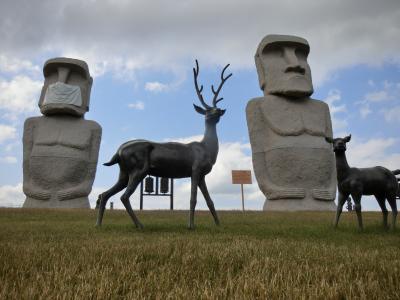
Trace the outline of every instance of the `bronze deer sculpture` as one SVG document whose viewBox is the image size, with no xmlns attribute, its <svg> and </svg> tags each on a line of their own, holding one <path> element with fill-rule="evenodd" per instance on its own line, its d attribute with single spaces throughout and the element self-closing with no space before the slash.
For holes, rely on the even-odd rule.
<svg viewBox="0 0 400 300">
<path fill-rule="evenodd" d="M 103 165 L 110 166 L 118 163 L 120 168 L 119 179 L 110 189 L 99 195 L 99 208 L 96 226 L 101 226 L 106 204 L 109 198 L 127 187 L 121 198 L 122 202 L 136 227 L 141 228 L 143 227 L 133 211 L 129 199 L 136 189 L 139 183 L 148 175 L 171 178 L 191 178 L 191 189 L 189 223 L 189 228 L 194 229 L 194 213 L 197 200 L 197 188 L 199 187 L 216 224 L 219 225 L 219 220 L 214 205 L 207 188 L 205 177 L 211 170 L 216 161 L 219 149 L 216 125 L 226 111 L 217 107 L 217 103 L 224 99 L 218 97 L 220 91 L 226 80 L 233 75 L 223 76 L 229 64 L 225 66 L 221 73 L 221 82 L 217 89 L 212 85 L 211 89 L 214 95 L 211 107 L 204 100 L 202 94 L 203 86 L 198 86 L 199 65 L 196 59 L 196 66 L 193 70 L 195 88 L 202 107 L 193 104 L 196 111 L 205 116 L 205 131 L 203 139 L 199 142 L 192 142 L 187 144 L 172 142 L 160 143 L 144 140 L 132 140 L 121 145 L 116 153 L 109 162 Z"/>
<path fill-rule="evenodd" d="M 383 213 L 383 224 L 386 229 L 388 226 L 387 221 L 388 211 L 384 202 L 387 200 L 392 210 L 392 228 L 394 229 L 396 225 L 397 209 L 396 196 L 399 186 L 395 175 L 399 174 L 400 170 L 391 171 L 383 167 L 379 166 L 368 168 L 355 168 L 348 165 L 346 157 L 346 145 L 351 139 L 351 135 L 341 138 L 336 138 L 332 139 L 328 137 L 325 138 L 327 142 L 333 144 L 333 149 L 335 153 L 336 161 L 338 189 L 339 193 L 337 210 L 335 220 L 335 227 L 337 227 L 343 206 L 350 194 L 355 202 L 355 208 L 360 229 L 363 229 L 363 225 L 361 213 L 361 201 L 362 195 L 374 195 Z"/>
</svg>

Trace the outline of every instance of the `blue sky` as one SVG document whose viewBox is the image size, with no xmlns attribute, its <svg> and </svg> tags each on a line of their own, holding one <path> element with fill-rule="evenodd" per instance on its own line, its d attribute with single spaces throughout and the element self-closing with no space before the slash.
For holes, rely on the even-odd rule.
<svg viewBox="0 0 400 300">
<path fill-rule="evenodd" d="M 200 81 L 205 87 L 205 98 L 210 100 L 210 84 L 219 84 L 219 76 L 224 64 L 231 63 L 230 71 L 234 74 L 226 83 L 221 92 L 224 99 L 219 105 L 228 110 L 218 125 L 220 154 L 212 172 L 207 178 L 209 189 L 217 209 L 240 209 L 240 187 L 231 185 L 230 169 L 252 169 L 250 149 L 245 116 L 245 106 L 250 98 L 261 96 L 253 57 L 259 41 L 267 34 L 290 34 L 302 36 L 309 41 L 311 49 L 309 57 L 315 91 L 313 97 L 327 102 L 330 106 L 335 136 L 353 134 L 348 149 L 349 165 L 361 167 L 382 165 L 390 169 L 400 168 L 400 8 L 397 1 L 281 1 L 167 1 L 54 1 L 2 1 L 0 5 L 0 139 L 0 206 L 20 206 L 23 202 L 22 185 L 22 126 L 27 117 L 41 114 L 36 106 L 43 81 L 42 69 L 45 59 L 61 56 L 85 59 L 95 80 L 92 88 L 90 112 L 84 117 L 98 121 L 104 130 L 98 163 L 108 161 L 120 144 L 135 137 L 159 141 L 176 140 L 185 142 L 201 138 L 204 130 L 204 118 L 195 112 L 192 105 L 198 101 L 193 85 L 192 68 L 197 57 L 200 65 Z M 118 167 L 105 167 L 99 164 L 91 198 L 92 204 L 97 194 L 113 184 L 118 174 Z M 262 209 L 264 199 L 254 180 L 253 186 L 245 186 L 246 207 L 250 209 Z M 182 209 L 189 208 L 190 181 L 180 179 L 176 184 L 176 207 Z M 160 209 L 168 208 L 168 199 L 150 198 L 145 200 L 145 208 Z M 374 199 L 364 197 L 362 209 L 379 209 Z M 138 196 L 136 192 L 131 199 L 133 207 L 138 207 Z M 200 195 L 198 209 L 206 207 Z M 114 197 L 115 207 L 121 207 L 119 199 Z"/>
</svg>

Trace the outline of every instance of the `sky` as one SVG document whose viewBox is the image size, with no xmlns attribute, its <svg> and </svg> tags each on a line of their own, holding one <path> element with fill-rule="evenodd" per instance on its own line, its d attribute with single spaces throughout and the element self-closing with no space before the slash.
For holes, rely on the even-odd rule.
<svg viewBox="0 0 400 300">
<path fill-rule="evenodd" d="M 118 166 L 106 167 L 101 164 L 108 161 L 122 143 L 132 139 L 143 138 L 155 141 L 174 141 L 187 142 L 201 139 L 204 131 L 204 118 L 193 110 L 193 103 L 199 104 L 193 83 L 192 70 L 196 58 L 200 63 L 199 81 L 205 86 L 204 96 L 207 102 L 211 100 L 211 84 L 218 85 L 221 70 L 228 62 L 233 75 L 222 87 L 220 107 L 227 110 L 218 125 L 220 148 L 218 159 L 206 180 L 217 210 L 241 209 L 240 186 L 231 184 L 231 169 L 252 169 L 251 154 L 245 115 L 246 104 L 252 98 L 261 96 L 254 61 L 255 50 L 263 37 L 268 34 L 298 35 L 308 40 L 311 49 L 308 60 L 311 68 L 314 87 L 313 98 L 325 101 L 330 108 L 335 137 L 352 134 L 352 140 L 348 145 L 347 156 L 349 164 L 356 167 L 384 166 L 392 170 L 400 168 L 400 7 L 398 0 L 304 1 L 282 0 L 213 1 L 176 0 L 162 1 L 116 0 L 112 1 L 80 0 L 1 0 L 0 8 L 0 206 L 21 207 L 24 200 L 22 189 L 22 144 L 23 124 L 26 118 L 41 115 L 37 105 L 43 81 L 42 66 L 47 59 L 62 56 L 86 60 L 94 80 L 91 96 L 90 109 L 84 118 L 97 121 L 103 129 L 97 172 L 90 199 L 93 206 L 98 194 L 115 184 L 118 174 Z M 246 209 L 261 210 L 265 199 L 253 178 L 253 184 L 244 186 Z M 190 180 L 175 180 L 175 209 L 189 209 Z M 167 197 L 146 197 L 144 209 L 169 209 L 169 201 Z M 364 197 L 362 201 L 363 210 L 378 210 L 378 205 L 372 197 Z M 138 191 L 130 198 L 134 209 L 139 207 Z M 199 192 L 197 209 L 206 209 L 205 201 Z M 116 208 L 123 208 L 118 195 L 110 199 Z"/>
</svg>

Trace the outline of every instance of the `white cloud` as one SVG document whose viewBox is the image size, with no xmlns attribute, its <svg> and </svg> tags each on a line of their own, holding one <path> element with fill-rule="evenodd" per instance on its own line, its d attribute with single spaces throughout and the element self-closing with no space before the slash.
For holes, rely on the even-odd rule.
<svg viewBox="0 0 400 300">
<path fill-rule="evenodd" d="M 196 141 L 201 141 L 203 137 L 203 135 L 196 135 L 194 136 L 174 138 L 168 138 L 164 139 L 164 142 L 173 142 L 184 143 L 188 143 Z"/>
<path fill-rule="evenodd" d="M 35 111 L 37 109 L 37 105 L 39 93 L 42 87 L 42 82 L 36 81 L 26 76 L 22 75 L 18 75 L 9 81 L 0 79 L 0 109 L 8 111 L 14 114 L 16 114 Z"/>
<path fill-rule="evenodd" d="M 0 186 L 0 207 L 20 207 L 22 206 L 25 199 L 25 196 L 22 191 L 22 183 L 18 183 L 20 184 L 12 185 L 6 185 Z"/>
<path fill-rule="evenodd" d="M 387 80 L 385 80 L 384 79 L 383 84 L 385 90 L 392 88 L 394 85 L 394 83 Z"/>
<path fill-rule="evenodd" d="M 6 156 L 4 157 L 0 157 L 0 163 L 11 164 L 16 164 L 17 162 L 17 158 L 13 156 Z"/>
<path fill-rule="evenodd" d="M 16 136 L 16 128 L 15 128 L 11 126 L 0 124 L 0 143 L 2 143 L 7 140 L 12 139 L 14 139 Z"/>
<path fill-rule="evenodd" d="M 157 82 L 147 82 L 145 85 L 145 90 L 147 90 L 153 92 L 160 92 L 168 90 L 169 86 L 168 85 L 155 81 Z"/>
<path fill-rule="evenodd" d="M 328 95 L 324 100 L 328 105 L 329 107 L 332 120 L 332 124 L 334 132 L 335 133 L 336 133 L 349 125 L 348 124 L 346 119 L 342 114 L 341 117 L 336 116 L 341 113 L 343 113 L 347 111 L 346 106 L 345 104 L 337 105 L 338 104 L 336 103 L 341 101 L 341 92 L 337 89 L 331 89 L 333 90 L 329 90 Z"/>
<path fill-rule="evenodd" d="M 140 110 L 144 110 L 145 107 L 144 102 L 140 101 L 136 101 L 138 102 L 128 104 L 128 107 L 133 109 Z"/>
<path fill-rule="evenodd" d="M 372 111 L 369 106 L 370 105 L 365 105 L 361 107 L 360 111 L 361 117 L 364 119 L 365 118 L 372 113 Z"/>
<path fill-rule="evenodd" d="M 15 58 L 8 57 L 4 55 L 0 55 L 0 70 L 3 72 L 13 73 L 17 73 L 22 71 L 26 71 L 31 72 L 38 74 L 40 72 L 40 68 L 31 62 L 27 60 L 22 60 Z"/>
<path fill-rule="evenodd" d="M 182 2 L 177 0 L 170 0 L 168 6 L 160 0 L 149 3 L 138 0 L 134 1 L 57 1 L 24 2 L 25 11 L 30 11 L 21 18 L 20 8 L 23 2 L 16 0 L 3 0 L 0 15 L 0 38 L 2 42 L 2 55 L 28 58 L 50 53 L 57 55 L 69 55 L 88 59 L 91 70 L 97 75 L 109 71 L 122 74 L 121 79 L 138 70 L 154 68 L 170 71 L 192 62 L 194 57 L 213 65 L 231 62 L 234 68 L 254 68 L 253 56 L 257 45 L 263 36 L 269 33 L 278 33 L 299 35 L 308 39 L 311 46 L 310 60 L 316 85 L 331 77 L 335 70 L 363 63 L 377 65 L 387 61 L 400 63 L 400 28 L 398 24 L 400 9 L 397 0 L 388 0 L 383 3 L 372 0 L 338 1 L 319 1 L 305 0 L 293 10 L 291 1 L 253 0 L 232 3 L 228 0 L 220 0 L 217 5 L 212 0 Z"/>
<path fill-rule="evenodd" d="M 16 150 L 16 148 L 21 148 L 22 146 L 22 141 L 20 140 L 15 140 L 15 141 L 7 143 L 7 145 L 5 145 L 3 149 L 7 152 L 15 152 Z"/>
<path fill-rule="evenodd" d="M 391 147 L 395 146 L 399 141 L 395 138 L 375 138 L 364 141 L 360 141 L 353 137 L 351 141 L 347 145 L 348 149 L 346 153 L 348 157 L 348 162 L 350 166 L 359 167 L 371 167 L 380 165 L 385 167 L 389 169 L 395 169 L 400 168 L 400 152 L 391 152 Z"/>
<path fill-rule="evenodd" d="M 382 89 L 369 92 L 365 94 L 362 101 L 358 101 L 356 104 L 360 105 L 360 114 L 363 119 L 375 111 L 379 111 L 384 114 L 385 120 L 389 122 L 397 119 L 396 113 L 399 111 L 394 107 L 388 108 L 388 104 L 385 102 L 385 108 L 380 110 L 377 108 L 380 103 L 400 98 L 400 85 L 394 83 L 387 80 L 384 80 L 381 85 L 382 85 Z M 375 83 L 371 84 L 371 80 L 369 80 L 368 85 L 372 87 L 376 87 Z"/>
<path fill-rule="evenodd" d="M 366 101 L 375 102 L 379 102 L 384 101 L 392 99 L 391 98 L 386 90 L 381 90 L 383 91 L 379 91 L 368 93 L 365 95 L 365 99 Z"/>
<path fill-rule="evenodd" d="M 339 90 L 335 89 L 328 91 L 328 97 L 323 100 L 329 105 L 329 106 L 331 114 L 334 114 L 347 111 L 346 110 L 346 105 L 342 104 L 343 105 L 336 105 L 335 102 L 339 102 L 341 99 L 341 93 Z"/>
<path fill-rule="evenodd" d="M 387 122 L 399 122 L 400 120 L 400 106 L 397 106 L 390 109 L 386 109 L 382 110 L 384 117 Z"/>
</svg>

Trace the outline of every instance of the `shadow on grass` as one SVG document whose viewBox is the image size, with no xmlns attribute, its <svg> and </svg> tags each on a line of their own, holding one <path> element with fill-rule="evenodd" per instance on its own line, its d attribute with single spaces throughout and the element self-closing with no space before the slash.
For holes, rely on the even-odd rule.
<svg viewBox="0 0 400 300">
<path fill-rule="evenodd" d="M 400 231 L 387 230 L 383 228 L 381 221 L 381 213 L 363 213 L 365 229 L 359 232 L 356 217 L 354 213 L 343 213 L 337 230 L 332 226 L 335 212 L 272 212 L 248 211 L 244 213 L 240 211 L 219 211 L 221 225 L 216 227 L 209 211 L 196 211 L 195 218 L 196 229 L 192 230 L 187 229 L 189 211 L 136 211 L 138 217 L 144 226 L 144 229 L 137 229 L 131 221 L 127 213 L 123 210 L 106 211 L 102 227 L 94 228 L 98 212 L 94 210 L 55 210 L 1 209 L 0 214 L 0 221 L 6 231 L 17 233 L 30 232 L 35 235 L 40 232 L 56 235 L 61 235 L 70 232 L 82 237 L 93 234 L 100 236 L 136 235 L 141 237 L 152 236 L 188 237 L 193 236 L 198 238 L 209 237 L 215 239 L 223 239 L 239 237 L 244 237 L 254 239 L 273 239 L 303 241 L 316 241 L 341 244 L 351 241 L 357 243 L 361 241 L 373 245 L 374 241 L 392 237 L 396 238 L 400 237 Z"/>
<path fill-rule="evenodd" d="M 360 243 L 373 245 L 377 241 L 384 242 L 385 237 L 392 236 L 399 237 L 399 231 L 387 230 L 383 228 L 376 213 L 365 217 L 366 223 L 364 231 L 360 231 L 353 215 L 344 214 L 338 228 L 334 229 L 332 221 L 334 214 L 330 213 L 322 213 L 306 212 L 301 214 L 291 213 L 274 213 L 252 212 L 245 213 L 237 212 L 220 212 L 221 226 L 216 226 L 208 212 L 199 212 L 196 216 L 196 228 L 192 230 L 187 229 L 187 212 L 147 212 L 137 213 L 144 227 L 143 229 L 136 229 L 127 215 L 123 217 L 124 223 L 115 223 L 111 217 L 108 224 L 103 224 L 103 228 L 98 228 L 98 232 L 118 234 L 132 234 L 144 237 L 165 235 L 171 237 L 184 237 L 210 238 L 218 240 L 241 238 L 257 239 L 261 240 L 270 239 L 288 240 L 302 242 L 317 242 L 340 245 L 347 244 L 351 241 L 356 245 Z M 117 220 L 121 222 L 121 214 Z"/>
</svg>

